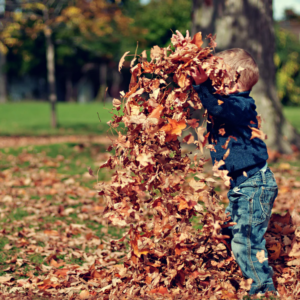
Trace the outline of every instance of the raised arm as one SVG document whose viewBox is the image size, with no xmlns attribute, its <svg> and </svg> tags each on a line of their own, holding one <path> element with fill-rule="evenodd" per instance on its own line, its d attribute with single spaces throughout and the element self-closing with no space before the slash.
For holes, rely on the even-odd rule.
<svg viewBox="0 0 300 300">
<path fill-rule="evenodd" d="M 249 96 L 249 92 L 245 92 L 236 94 L 231 94 L 227 96 L 222 96 L 218 94 L 215 94 L 215 90 L 212 85 L 211 81 L 209 79 L 198 85 L 193 85 L 194 89 L 198 94 L 203 105 L 208 111 L 212 116 L 219 117 L 227 120 L 231 123 L 238 123 L 242 125 L 249 125 L 250 121 L 256 122 L 256 107 L 253 99 Z"/>
</svg>

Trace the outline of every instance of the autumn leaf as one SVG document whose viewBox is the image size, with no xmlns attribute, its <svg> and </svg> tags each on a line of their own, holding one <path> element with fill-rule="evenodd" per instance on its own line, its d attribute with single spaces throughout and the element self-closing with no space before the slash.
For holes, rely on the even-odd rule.
<svg viewBox="0 0 300 300">
<path fill-rule="evenodd" d="M 190 186 L 197 192 L 198 192 L 204 189 L 206 185 L 205 183 L 201 181 L 197 181 L 194 179 L 192 179 L 189 183 Z"/>
<path fill-rule="evenodd" d="M 56 268 L 58 268 L 65 265 L 65 262 L 61 262 L 59 263 L 53 259 L 51 259 L 50 264 L 52 266 Z"/>
<path fill-rule="evenodd" d="M 196 128 L 199 126 L 199 120 L 195 119 L 191 119 L 186 121 L 188 125 L 195 129 Z"/>
<path fill-rule="evenodd" d="M 125 52 L 123 56 L 121 58 L 119 62 L 119 64 L 118 68 L 119 72 L 120 72 L 125 61 L 125 57 L 130 53 L 130 51 L 126 51 L 128 52 Z"/>
<path fill-rule="evenodd" d="M 175 249 L 175 253 L 176 255 L 180 255 L 184 252 L 186 252 L 190 249 L 186 248 L 188 247 L 182 246 L 178 244 L 179 245 L 176 245 Z"/>
<path fill-rule="evenodd" d="M 92 169 L 90 168 L 92 167 L 88 167 L 88 172 L 92 177 L 96 177 L 95 176 Z"/>
<path fill-rule="evenodd" d="M 256 256 L 259 262 L 262 263 L 267 260 L 269 259 L 265 257 L 265 251 L 263 250 L 259 251 L 256 253 Z"/>
<path fill-rule="evenodd" d="M 267 136 L 260 130 L 254 127 L 249 126 L 249 127 L 252 131 L 252 134 L 250 140 L 255 139 L 253 138 L 258 138 L 262 140 L 268 139 L 267 138 Z"/>
<path fill-rule="evenodd" d="M 91 296 L 90 295 L 89 291 L 85 290 L 83 290 L 82 292 L 81 290 L 80 296 L 79 294 L 80 299 L 87 299 Z"/>
<path fill-rule="evenodd" d="M 223 160 L 227 160 L 225 159 L 229 156 L 230 152 L 230 149 L 227 149 L 226 153 L 223 155 Z"/>
<path fill-rule="evenodd" d="M 59 236 L 59 232 L 55 230 L 44 230 L 44 234 L 52 236 Z"/>
<path fill-rule="evenodd" d="M 152 60 L 155 59 L 160 58 L 160 57 L 162 54 L 163 53 L 161 48 L 159 46 L 155 46 L 151 49 L 150 56 Z"/>
<path fill-rule="evenodd" d="M 66 277 L 67 275 L 70 271 L 69 269 L 59 269 L 55 271 L 54 274 L 55 275 L 58 277 Z"/>
<path fill-rule="evenodd" d="M 187 125 L 186 125 L 185 121 L 179 121 L 179 122 L 173 119 L 168 118 L 168 124 L 163 126 L 160 130 L 161 131 L 165 131 L 167 134 L 180 136 L 182 132 L 182 130 L 186 128 Z"/>
<path fill-rule="evenodd" d="M 10 280 L 14 278 L 11 276 L 0 276 L 0 283 L 5 283 L 10 281 L 12 281 Z"/>
<path fill-rule="evenodd" d="M 164 108 L 162 105 L 158 105 L 148 116 L 148 119 L 152 118 L 159 119 Z"/>
<path fill-rule="evenodd" d="M 139 242 L 135 239 L 134 239 L 130 241 L 133 251 L 133 252 L 136 256 L 140 258 L 142 254 L 143 255 L 147 255 L 149 253 L 149 249 L 145 249 L 139 250 L 138 243 Z"/>
<path fill-rule="evenodd" d="M 270 247 L 268 248 L 269 254 L 269 258 L 273 260 L 275 260 L 279 258 L 280 257 L 281 249 L 281 243 L 276 243 L 274 244 Z"/>
<path fill-rule="evenodd" d="M 142 153 L 138 155 L 136 159 L 140 164 L 140 165 L 145 167 L 146 166 L 149 164 L 153 164 L 154 163 L 152 157 L 153 157 L 151 153 L 145 154 L 147 153 Z"/>
<path fill-rule="evenodd" d="M 119 108 L 121 105 L 121 101 L 118 99 L 114 98 L 112 102 L 113 106 L 117 108 Z"/>
<path fill-rule="evenodd" d="M 169 293 L 166 287 L 160 286 L 159 288 L 153 289 L 148 292 L 151 294 L 160 294 L 164 295 L 169 294 Z"/>
<path fill-rule="evenodd" d="M 187 135 L 187 136 L 183 138 L 183 142 L 186 142 L 188 144 L 192 144 L 194 141 L 194 136 L 191 134 Z"/>
<path fill-rule="evenodd" d="M 247 279 L 242 279 L 241 283 L 240 284 L 240 288 L 245 290 L 249 291 L 253 282 L 253 279 L 249 278 Z"/>
<path fill-rule="evenodd" d="M 199 32 L 195 34 L 191 42 L 191 43 L 195 44 L 198 48 L 201 48 L 202 44 L 203 46 L 202 34 L 203 33 Z"/>
</svg>

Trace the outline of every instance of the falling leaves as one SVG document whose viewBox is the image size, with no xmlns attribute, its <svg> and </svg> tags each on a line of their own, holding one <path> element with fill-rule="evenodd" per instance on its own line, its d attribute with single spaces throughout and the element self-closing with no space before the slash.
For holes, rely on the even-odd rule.
<svg viewBox="0 0 300 300">
<path fill-rule="evenodd" d="M 119 72 L 120 72 L 125 61 L 125 57 L 130 53 L 130 51 L 126 51 L 128 52 L 125 52 L 123 56 L 121 58 L 119 62 L 119 64 L 118 68 Z"/>
<path fill-rule="evenodd" d="M 138 296 L 169 296 L 174 298 L 179 294 L 186 298 L 196 296 L 205 299 L 237 299 L 250 289 L 251 281 L 243 279 L 236 263 L 230 253 L 227 237 L 220 232 L 228 219 L 223 207 L 218 203 L 222 198 L 213 191 L 214 180 L 204 177 L 203 170 L 205 159 L 196 155 L 192 159 L 183 152 L 179 140 L 187 126 L 196 130 L 198 141 L 190 132 L 181 140 L 188 144 L 194 144 L 202 151 L 209 137 L 204 124 L 199 126 L 198 120 L 191 118 L 189 107 L 202 108 L 201 101 L 195 91 L 191 88 L 190 73 L 194 66 L 201 65 L 218 93 L 223 95 L 232 85 L 223 69 L 217 68 L 217 61 L 211 53 L 216 44 L 215 36 L 209 35 L 210 47 L 202 48 L 202 34 L 196 34 L 193 39 L 176 34 L 171 39 L 174 49 L 170 47 L 162 48 L 156 46 L 150 51 L 151 62 L 147 61 L 145 55 L 136 65 L 131 67 L 132 78 L 129 90 L 120 100 L 126 104 L 122 115 L 115 115 L 111 126 L 124 122 L 127 132 L 110 147 L 116 151 L 105 165 L 114 170 L 110 183 L 99 183 L 99 194 L 107 200 L 105 216 L 109 222 L 123 226 L 126 232 L 121 240 L 113 245 L 124 246 L 126 236 L 129 240 L 129 252 L 124 260 L 122 276 L 118 268 L 113 269 L 111 277 L 121 279 L 117 287 L 110 283 L 104 288 L 106 292 L 120 297 L 125 289 Z M 214 176 L 220 177 L 226 186 L 230 187 L 230 178 L 224 165 L 230 154 L 230 141 L 237 141 L 237 137 L 229 136 L 222 147 L 226 150 L 222 160 L 215 162 L 212 171 Z M 270 253 L 270 263 L 282 252 L 274 240 L 267 240 L 267 246 Z M 197 216 L 201 226 L 200 232 L 193 228 L 190 221 L 192 216 Z M 258 252 L 257 259 L 262 262 L 266 259 L 266 253 Z M 289 237 L 290 241 L 286 239 L 286 252 L 295 242 Z M 263 135 L 255 128 L 252 133 L 252 139 Z M 290 234 L 295 228 L 285 225 L 285 232 Z M 238 293 L 232 282 L 240 282 Z M 275 225 L 276 233 L 272 233 L 271 238 L 280 233 Z M 207 145 L 208 150 L 215 151 L 213 145 Z M 226 136 L 225 130 L 221 129 L 218 134 Z M 218 105 L 223 105 L 223 101 L 219 101 Z M 151 73 L 151 78 L 144 75 Z"/>
</svg>

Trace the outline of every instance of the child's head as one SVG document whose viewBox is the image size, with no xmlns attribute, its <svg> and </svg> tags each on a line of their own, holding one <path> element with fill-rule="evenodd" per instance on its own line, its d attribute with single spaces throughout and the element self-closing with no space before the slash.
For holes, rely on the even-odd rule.
<svg viewBox="0 0 300 300">
<path fill-rule="evenodd" d="M 233 76 L 235 76 L 236 72 L 239 68 L 243 70 L 239 71 L 240 76 L 237 82 L 238 84 L 238 91 L 250 91 L 257 82 L 259 78 L 259 70 L 257 65 L 255 61 L 251 55 L 246 51 L 242 49 L 238 48 L 234 48 L 217 53 L 215 56 L 222 58 L 225 65 L 229 66 L 229 73 Z"/>
</svg>

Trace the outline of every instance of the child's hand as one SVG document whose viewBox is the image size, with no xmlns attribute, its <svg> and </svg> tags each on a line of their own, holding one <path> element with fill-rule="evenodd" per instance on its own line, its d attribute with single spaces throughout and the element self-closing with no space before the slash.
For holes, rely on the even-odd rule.
<svg viewBox="0 0 300 300">
<path fill-rule="evenodd" d="M 192 70 L 191 75 L 194 80 L 197 86 L 198 85 L 204 83 L 208 78 L 208 77 L 205 72 L 202 68 L 203 67 L 200 66 L 192 68 Z"/>
</svg>

